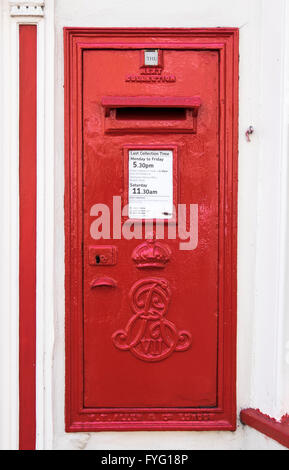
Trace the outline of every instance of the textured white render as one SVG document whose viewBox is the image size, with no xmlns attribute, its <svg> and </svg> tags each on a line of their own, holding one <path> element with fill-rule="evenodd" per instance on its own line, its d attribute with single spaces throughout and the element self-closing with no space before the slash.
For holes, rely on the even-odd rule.
<svg viewBox="0 0 289 470">
<path fill-rule="evenodd" d="M 16 15 L 17 17 L 24 16 L 31 16 L 29 17 L 38 16 L 43 16 L 44 14 L 44 4 L 45 2 L 41 0 L 31 1 L 23 0 L 13 1 L 9 0 L 10 10 L 10 15 L 15 17 Z"/>
<path fill-rule="evenodd" d="M 240 423 L 236 432 L 134 432 L 64 433 L 64 389 L 65 367 L 64 344 L 64 212 L 63 204 L 64 186 L 64 92 L 63 27 L 240 27 L 240 74 L 238 236 L 238 362 L 237 401 L 238 409 L 254 407 L 278 419 L 289 410 L 289 337 L 288 292 L 289 242 L 287 233 L 289 188 L 288 178 L 289 50 L 289 6 L 287 0 L 204 0 L 200 2 L 167 0 L 138 2 L 131 0 L 46 0 L 43 17 L 11 17 L 7 0 L 2 0 L 0 13 L 2 23 L 0 53 L 1 68 L 0 107 L 1 111 L 0 208 L 1 215 L 0 248 L 1 252 L 0 289 L 1 306 L 0 321 L 0 413 L 0 448 L 17 447 L 17 336 L 18 332 L 17 293 L 18 230 L 17 127 L 17 22 L 26 21 L 39 24 L 38 113 L 38 166 L 37 331 L 37 448 L 44 449 L 285 449 L 281 445 Z M 245 132 L 251 124 L 254 128 L 250 144 L 245 137 Z"/>
</svg>

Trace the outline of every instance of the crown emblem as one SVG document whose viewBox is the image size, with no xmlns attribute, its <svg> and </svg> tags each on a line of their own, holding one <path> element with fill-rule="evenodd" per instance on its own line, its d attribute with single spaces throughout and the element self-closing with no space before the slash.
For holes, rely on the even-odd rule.
<svg viewBox="0 0 289 470">
<path fill-rule="evenodd" d="M 153 239 L 149 239 L 135 248 L 132 254 L 132 258 L 136 263 L 138 268 L 144 268 L 148 267 L 155 268 L 164 268 L 165 265 L 169 260 L 171 256 L 171 251 L 169 247 L 165 244 Z"/>
</svg>

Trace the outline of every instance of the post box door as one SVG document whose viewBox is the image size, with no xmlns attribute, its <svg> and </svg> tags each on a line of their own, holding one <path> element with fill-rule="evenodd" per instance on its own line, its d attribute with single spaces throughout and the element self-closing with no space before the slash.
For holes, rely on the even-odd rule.
<svg viewBox="0 0 289 470">
<path fill-rule="evenodd" d="M 168 36 L 166 44 L 143 45 L 115 43 L 83 46 L 78 61 L 70 59 L 71 75 L 75 85 L 70 85 L 70 98 L 77 107 L 69 143 L 69 212 L 67 226 L 69 250 L 66 260 L 68 309 L 67 340 L 69 359 L 69 378 L 67 384 L 69 416 L 68 430 L 91 429 L 181 429 L 194 426 L 232 429 L 234 425 L 234 372 L 225 378 L 225 371 L 234 359 L 234 324 L 232 320 L 234 305 L 234 233 L 233 206 L 230 198 L 235 190 L 232 161 L 226 157 L 232 149 L 224 146 L 224 99 L 232 106 L 232 94 L 228 96 L 223 74 L 220 47 L 198 47 L 180 42 L 173 47 Z M 70 106 L 68 113 L 71 119 L 76 111 Z M 233 120 L 231 106 L 228 118 Z"/>
</svg>

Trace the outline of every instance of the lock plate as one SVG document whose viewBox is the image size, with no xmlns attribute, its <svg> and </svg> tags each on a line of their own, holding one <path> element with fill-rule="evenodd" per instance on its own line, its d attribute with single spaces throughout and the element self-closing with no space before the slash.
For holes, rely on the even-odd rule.
<svg viewBox="0 0 289 470">
<path fill-rule="evenodd" d="M 117 250 L 115 246 L 109 246 L 105 245 L 107 246 L 90 246 L 89 249 L 89 263 L 90 265 L 101 266 L 111 266 L 116 264 L 117 260 Z"/>
</svg>

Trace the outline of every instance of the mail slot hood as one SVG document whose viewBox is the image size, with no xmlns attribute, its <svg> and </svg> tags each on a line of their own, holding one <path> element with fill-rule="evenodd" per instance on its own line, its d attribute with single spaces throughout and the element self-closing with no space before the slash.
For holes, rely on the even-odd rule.
<svg viewBox="0 0 289 470">
<path fill-rule="evenodd" d="M 164 133 L 168 132 L 187 133 L 197 133 L 197 116 L 201 101 L 200 97 L 181 97 L 139 96 L 106 96 L 101 99 L 101 103 L 105 110 L 105 133 L 111 133 L 120 131 L 133 132 L 151 132 Z"/>
<path fill-rule="evenodd" d="M 107 96 L 102 98 L 101 102 L 104 107 L 109 109 L 113 108 L 132 107 L 163 107 L 167 108 L 171 107 L 178 108 L 194 108 L 198 109 L 201 105 L 201 101 L 200 97 L 175 97 L 145 96 Z"/>
</svg>

